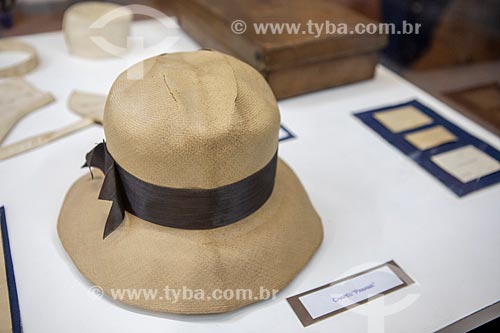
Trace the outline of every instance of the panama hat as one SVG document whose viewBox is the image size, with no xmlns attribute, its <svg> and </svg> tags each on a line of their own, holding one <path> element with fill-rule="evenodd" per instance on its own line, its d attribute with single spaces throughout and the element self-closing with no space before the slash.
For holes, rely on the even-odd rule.
<svg viewBox="0 0 500 333">
<path fill-rule="evenodd" d="M 143 79 L 129 78 L 126 71 L 116 79 L 107 97 L 103 122 L 106 142 L 98 145 L 86 156 L 87 166 L 93 166 L 92 173 L 77 180 L 68 192 L 61 209 L 58 224 L 58 234 L 64 248 L 75 265 L 84 276 L 111 298 L 141 308 L 164 312 L 196 314 L 227 312 L 270 296 L 262 290 L 279 291 L 286 287 L 311 258 L 321 243 L 323 235 L 321 222 L 297 176 L 277 155 L 280 118 L 276 101 L 268 85 L 260 74 L 248 65 L 230 56 L 209 49 L 193 52 L 166 54 L 147 59 L 128 70 L 143 70 Z M 183 291 L 183 295 L 174 301 L 163 294 L 165 289 Z M 150 297 L 129 294 L 147 290 L 157 294 Z M 237 295 L 240 290 L 247 291 L 246 295 Z M 117 292 L 126 293 L 124 297 L 117 297 Z"/>
</svg>

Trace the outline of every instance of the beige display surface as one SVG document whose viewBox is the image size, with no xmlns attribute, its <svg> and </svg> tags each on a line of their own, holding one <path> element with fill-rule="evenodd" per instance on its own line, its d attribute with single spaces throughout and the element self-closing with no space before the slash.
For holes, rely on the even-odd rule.
<svg viewBox="0 0 500 333">
<path fill-rule="evenodd" d="M 490 156 L 471 145 L 470 145 L 436 155 L 431 157 L 431 160 L 440 167 L 464 183 L 471 181 L 490 174 L 500 170 L 500 163 Z"/>
<path fill-rule="evenodd" d="M 433 121 L 432 119 L 419 110 L 412 106 L 406 106 L 384 111 L 374 113 L 374 118 L 377 120 L 394 133 L 397 133 L 431 124 Z"/>
<path fill-rule="evenodd" d="M 436 147 L 446 143 L 457 141 L 457 137 L 441 125 L 438 126 L 432 127 L 424 130 L 413 132 L 409 134 L 405 135 L 405 139 L 417 148 L 421 150 L 424 150 Z"/>
</svg>

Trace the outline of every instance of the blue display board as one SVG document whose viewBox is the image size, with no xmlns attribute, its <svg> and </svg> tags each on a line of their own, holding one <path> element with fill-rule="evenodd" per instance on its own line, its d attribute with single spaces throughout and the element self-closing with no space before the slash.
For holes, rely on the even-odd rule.
<svg viewBox="0 0 500 333">
<path fill-rule="evenodd" d="M 500 171 L 495 172 L 477 179 L 464 183 L 447 172 L 440 167 L 431 160 L 432 156 L 466 146 L 471 145 L 500 162 L 500 153 L 498 150 L 460 128 L 416 100 L 413 100 L 405 103 L 379 108 L 364 112 L 356 113 L 355 116 L 386 140 L 388 142 L 410 158 L 439 180 L 457 195 L 460 197 L 483 188 L 500 182 Z M 373 117 L 376 112 L 387 111 L 406 106 L 413 106 L 433 120 L 430 124 L 398 133 L 394 133 Z M 443 144 L 427 150 L 420 150 L 405 139 L 405 135 L 436 126 L 441 125 L 458 138 L 456 141 Z"/>
</svg>

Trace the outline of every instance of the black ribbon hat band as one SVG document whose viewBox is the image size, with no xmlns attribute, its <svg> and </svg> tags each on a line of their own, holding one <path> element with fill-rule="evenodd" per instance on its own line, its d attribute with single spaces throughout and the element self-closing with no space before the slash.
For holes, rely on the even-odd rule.
<svg viewBox="0 0 500 333">
<path fill-rule="evenodd" d="M 117 228 L 123 222 L 125 211 L 151 223 L 169 227 L 185 229 L 211 229 L 227 225 L 238 221 L 250 215 L 260 208 L 269 198 L 274 188 L 277 160 L 277 151 L 269 162 L 261 169 L 255 173 L 237 182 L 213 189 L 183 189 L 158 186 L 141 180 L 129 173 L 118 165 L 108 151 L 104 142 L 98 145 L 86 155 L 86 163 L 83 167 L 96 167 L 103 172 L 105 176 L 98 199 L 113 201 L 105 226 L 103 237 L 104 239 Z"/>
</svg>

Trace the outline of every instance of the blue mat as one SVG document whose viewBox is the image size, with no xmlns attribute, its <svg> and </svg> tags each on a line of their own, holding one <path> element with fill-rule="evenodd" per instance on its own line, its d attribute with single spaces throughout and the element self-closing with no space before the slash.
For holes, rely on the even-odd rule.
<svg viewBox="0 0 500 333">
<path fill-rule="evenodd" d="M 458 196 L 460 197 L 488 186 L 498 183 L 500 180 L 500 171 L 485 176 L 466 183 L 463 183 L 431 161 L 431 157 L 435 155 L 459 148 L 464 146 L 471 145 L 482 151 L 498 161 L 500 161 L 500 152 L 493 147 L 466 132 L 416 100 L 413 100 L 405 103 L 380 108 L 364 112 L 356 113 L 355 116 L 395 147 L 439 180 Z M 393 133 L 373 117 L 375 112 L 386 111 L 405 106 L 413 106 L 434 120 L 431 124 L 398 133 Z M 419 150 L 404 138 L 406 134 L 436 126 L 441 125 L 457 137 L 457 141 L 448 143 L 426 150 Z"/>
</svg>

